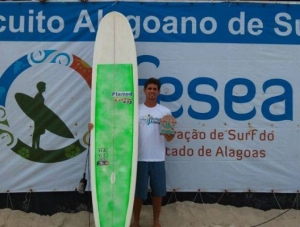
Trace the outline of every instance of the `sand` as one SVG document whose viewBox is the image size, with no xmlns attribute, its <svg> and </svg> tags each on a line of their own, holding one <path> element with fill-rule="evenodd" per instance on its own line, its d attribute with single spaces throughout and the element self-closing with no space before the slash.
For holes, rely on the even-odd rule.
<svg viewBox="0 0 300 227">
<path fill-rule="evenodd" d="M 215 204 L 201 204 L 185 201 L 187 202 L 178 202 L 171 204 L 162 207 L 161 220 L 162 227 L 249 227 L 253 226 L 272 227 L 300 227 L 300 211 L 292 209 L 288 210 L 272 209 L 274 210 L 264 211 L 247 207 L 239 208 L 231 206 L 226 206 Z M 18 210 L 4 209 L 0 209 L 0 227 L 94 227 L 93 215 L 87 212 L 72 213 L 58 213 L 51 216 L 44 216 L 33 213 L 26 213 Z M 142 207 L 141 220 L 141 227 L 150 227 L 152 223 L 152 205 L 146 205 Z"/>
</svg>

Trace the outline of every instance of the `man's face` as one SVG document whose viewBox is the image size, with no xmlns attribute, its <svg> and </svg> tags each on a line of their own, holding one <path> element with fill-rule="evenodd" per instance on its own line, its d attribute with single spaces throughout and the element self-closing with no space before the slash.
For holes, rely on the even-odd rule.
<svg viewBox="0 0 300 227">
<path fill-rule="evenodd" d="M 149 84 L 144 90 L 145 96 L 146 94 L 146 99 L 151 100 L 156 100 L 156 99 L 159 94 L 158 86 L 155 84 Z"/>
</svg>

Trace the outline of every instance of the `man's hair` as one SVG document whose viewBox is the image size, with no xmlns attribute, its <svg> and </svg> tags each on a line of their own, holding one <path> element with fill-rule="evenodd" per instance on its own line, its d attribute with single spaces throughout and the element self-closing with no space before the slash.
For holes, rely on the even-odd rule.
<svg viewBox="0 0 300 227">
<path fill-rule="evenodd" d="M 159 80 L 155 78 L 151 77 L 152 78 L 147 79 L 144 85 L 144 89 L 146 89 L 149 84 L 154 84 L 158 86 L 158 90 L 160 90 L 161 84 Z"/>
</svg>

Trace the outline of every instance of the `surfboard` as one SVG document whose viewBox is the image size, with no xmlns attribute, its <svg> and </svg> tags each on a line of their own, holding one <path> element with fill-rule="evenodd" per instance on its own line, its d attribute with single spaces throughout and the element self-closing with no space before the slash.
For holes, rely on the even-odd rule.
<svg viewBox="0 0 300 227">
<path fill-rule="evenodd" d="M 93 59 L 92 87 L 91 92 L 91 122 L 95 125 L 90 135 L 91 167 L 91 184 L 94 218 L 96 227 L 118 227 L 129 226 L 132 214 L 136 179 L 138 136 L 138 83 L 136 50 L 132 31 L 127 19 L 121 14 L 117 12 L 110 12 L 100 22 L 97 33 L 95 43 Z"/>
<path fill-rule="evenodd" d="M 45 105 L 42 103 L 37 102 L 35 99 L 25 94 L 20 93 L 16 93 L 15 98 L 17 103 L 24 113 L 36 123 L 35 127 L 41 128 L 39 129 L 42 130 L 47 130 L 53 133 L 62 137 L 67 138 L 73 139 L 75 137 L 74 136 L 66 124 L 50 109 Z"/>
</svg>

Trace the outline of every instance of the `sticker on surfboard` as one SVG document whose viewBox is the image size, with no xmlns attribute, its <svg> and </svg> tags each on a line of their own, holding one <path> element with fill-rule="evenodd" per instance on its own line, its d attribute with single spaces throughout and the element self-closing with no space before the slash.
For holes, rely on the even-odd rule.
<svg viewBox="0 0 300 227">
<path fill-rule="evenodd" d="M 120 102 L 126 104 L 132 104 L 133 102 L 133 97 L 132 99 L 133 94 L 132 91 L 115 91 L 113 92 L 112 93 L 112 97 L 113 97 L 115 102 Z"/>
<path fill-rule="evenodd" d="M 108 156 L 108 148 L 99 148 L 98 152 L 99 156 L 99 160 L 97 161 L 97 165 L 100 166 L 105 165 L 109 165 Z"/>
</svg>

